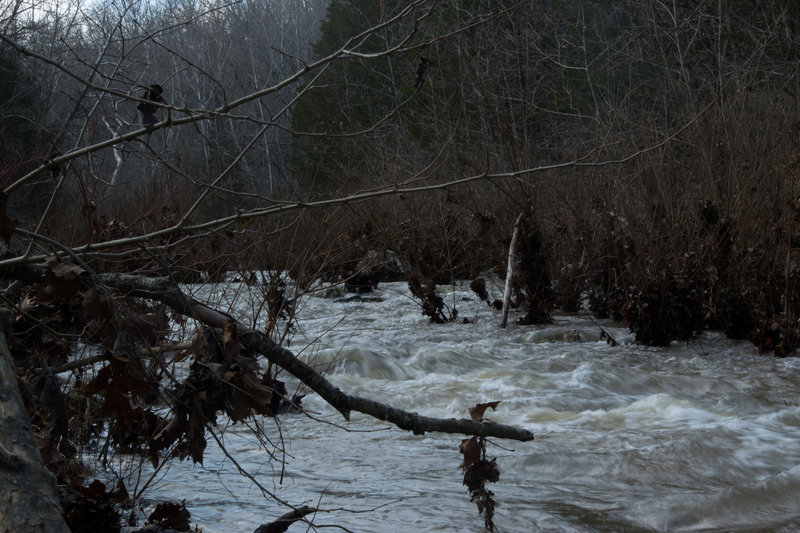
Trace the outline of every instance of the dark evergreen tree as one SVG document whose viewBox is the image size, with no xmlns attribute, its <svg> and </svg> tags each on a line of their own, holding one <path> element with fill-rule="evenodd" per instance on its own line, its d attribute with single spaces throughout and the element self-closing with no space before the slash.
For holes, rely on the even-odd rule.
<svg viewBox="0 0 800 533">
<path fill-rule="evenodd" d="M 39 124 L 39 116 L 36 108 L 34 80 L 25 67 L 20 55 L 5 44 L 0 44 L 0 155 L 0 182 L 7 184 L 12 181 L 39 156 L 40 149 L 37 145 L 37 128 Z"/>
</svg>

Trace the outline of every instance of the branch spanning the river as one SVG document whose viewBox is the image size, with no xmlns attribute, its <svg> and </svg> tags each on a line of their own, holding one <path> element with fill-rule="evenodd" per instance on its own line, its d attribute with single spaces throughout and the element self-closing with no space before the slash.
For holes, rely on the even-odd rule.
<svg viewBox="0 0 800 533">
<path fill-rule="evenodd" d="M 285 369 L 319 395 L 342 414 L 349 421 L 351 411 L 359 412 L 394 424 L 398 427 L 420 435 L 431 431 L 528 441 L 534 438 L 532 432 L 524 429 L 506 425 L 463 419 L 443 419 L 427 417 L 406 411 L 372 400 L 346 394 L 337 388 L 310 366 L 299 359 L 289 350 L 277 344 L 267 336 L 237 322 L 239 342 L 248 349 L 261 354 L 273 363 Z M 222 329 L 229 316 L 187 296 L 167 278 L 151 278 L 127 274 L 106 274 L 98 276 L 104 283 L 130 296 L 152 299 L 162 302 L 181 314 L 192 317 L 211 327 Z"/>
</svg>

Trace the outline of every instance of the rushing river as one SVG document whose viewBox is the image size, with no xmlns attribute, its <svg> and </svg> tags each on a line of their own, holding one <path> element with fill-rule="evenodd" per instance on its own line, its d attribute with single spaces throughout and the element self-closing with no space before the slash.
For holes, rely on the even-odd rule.
<svg viewBox="0 0 800 533">
<path fill-rule="evenodd" d="M 441 290 L 469 323 L 429 324 L 403 283 L 381 285 L 376 292 L 350 301 L 318 297 L 306 298 L 298 311 L 298 325 L 289 347 L 309 363 L 329 368 L 328 378 L 342 390 L 432 417 L 468 417 L 468 408 L 476 403 L 499 400 L 498 410 L 486 412 L 488 419 L 533 430 L 534 442 L 493 441 L 489 455 L 498 458 L 501 479 L 491 487 L 499 504 L 494 520 L 500 532 L 567 531 L 800 531 L 800 359 L 760 356 L 750 344 L 733 342 L 711 332 L 694 342 L 662 348 L 638 347 L 620 324 L 602 323 L 621 343 L 614 347 L 599 339 L 600 327 L 587 315 L 557 316 L 554 325 L 543 327 L 517 326 L 512 315 L 508 329 L 499 329 L 500 316 L 463 287 Z M 349 423 L 316 397 L 308 396 L 303 402 L 315 419 L 295 414 L 278 420 L 262 419 L 263 426 L 277 444 L 282 436 L 286 453 L 270 462 L 266 452 L 244 425 L 229 426 L 224 434 L 227 450 L 266 488 L 293 505 L 311 505 L 326 510 L 313 518 L 316 525 L 337 524 L 359 532 L 482 531 L 482 522 L 462 483 L 458 446 L 463 436 L 442 434 L 413 435 L 355 412 Z M 286 512 L 261 493 L 210 440 L 203 466 L 176 462 L 147 495 L 153 499 L 185 500 L 193 519 L 208 532 L 248 532 Z M 244 285 L 226 288 L 228 298 Z M 297 523 L 289 531 L 306 530 Z"/>
</svg>

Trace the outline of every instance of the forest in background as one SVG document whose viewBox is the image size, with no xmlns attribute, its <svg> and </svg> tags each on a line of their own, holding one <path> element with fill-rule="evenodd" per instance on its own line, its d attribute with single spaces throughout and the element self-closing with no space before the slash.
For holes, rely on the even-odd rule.
<svg viewBox="0 0 800 533">
<path fill-rule="evenodd" d="M 298 102 L 292 114 L 294 176 L 309 194 L 331 190 L 349 192 L 400 183 L 416 186 L 481 175 L 486 179 L 418 195 L 394 197 L 350 209 L 348 219 L 359 221 L 346 245 L 361 244 L 354 260 L 370 249 L 395 248 L 421 277 L 441 283 L 456 278 L 472 278 L 492 268 L 503 277 L 511 227 L 528 200 L 532 203 L 519 288 L 531 321 L 546 320 L 551 309 L 578 310 L 584 297 L 595 315 L 625 320 L 642 343 L 658 345 L 692 337 L 705 328 L 725 330 L 730 337 L 750 339 L 767 351 L 791 354 L 798 340 L 795 248 L 800 244 L 797 178 L 798 150 L 798 7 L 788 2 L 529 2 L 451 39 L 433 41 L 424 51 L 383 58 L 380 62 L 333 65 Z M 381 17 L 377 3 L 347 2 L 332 10 L 314 50 L 320 55 L 336 47 L 346 34 L 335 21 L 366 24 Z M 484 4 L 459 3 L 437 12 L 433 33 L 469 25 Z M 429 61 L 419 93 L 412 82 L 422 56 Z M 388 31 L 367 44 L 377 48 L 393 37 Z M 340 135 L 324 139 L 298 132 L 327 132 Z M 387 120 L 375 126 L 370 119 L 386 114 Z"/>
<path fill-rule="evenodd" d="M 520 303 L 541 308 L 532 314 L 545 317 L 550 308 L 576 309 L 587 294 L 595 314 L 625 318 L 645 343 L 663 344 L 710 327 L 790 354 L 799 335 L 794 325 L 798 199 L 796 188 L 798 108 L 797 6 L 789 2 L 498 2 L 439 2 L 414 8 L 429 11 L 420 22 L 411 16 L 370 33 L 358 42 L 358 54 L 336 60 L 260 97 L 237 104 L 236 99 L 284 81 L 312 58 L 325 57 L 357 34 L 407 6 L 402 2 L 117 2 L 42 14 L 32 19 L 6 11 L 4 33 L 80 77 L 114 92 L 98 94 L 58 67 L 3 46 L 3 182 L 8 185 L 50 158 L 116 137 L 141 123 L 135 101 L 152 82 L 161 85 L 171 111 L 159 110 L 159 119 L 237 105 L 234 109 L 65 162 L 15 188 L 8 216 L 48 230 L 48 235 L 69 246 L 104 241 L 175 224 L 199 190 L 225 175 L 192 213 L 193 220 L 219 219 L 289 202 L 326 201 L 380 188 L 440 186 L 438 190 L 254 219 L 171 251 L 168 265 L 183 277 L 207 272 L 280 268 L 306 279 L 352 273 L 368 252 L 394 249 L 417 275 L 439 283 L 497 270 L 502 276 L 512 223 L 529 199 L 533 205 L 530 225 L 537 272 L 528 273 L 534 286 L 520 286 Z M 163 273 L 163 265 L 134 258 L 135 268 Z M 485 174 L 465 184 L 440 185 Z M 103 269 L 131 269 L 124 261 Z M 410 31 L 416 45 L 403 47 Z"/>
<path fill-rule="evenodd" d="M 362 291 L 381 280 L 382 258 L 395 253 L 423 310 L 434 322 L 455 319 L 443 309 L 435 285 L 470 278 L 478 295 L 494 303 L 484 288 L 487 276 L 505 277 L 511 232 L 522 213 L 514 303 L 525 311 L 525 323 L 547 322 L 553 310 L 577 311 L 585 305 L 596 316 L 623 320 L 644 344 L 663 345 L 715 328 L 779 355 L 792 355 L 799 342 L 800 154 L 800 5 L 787 1 L 444 1 L 309 0 L 46 2 L 15 0 L 0 7 L 0 182 L 3 188 L 0 234 L 6 243 L 0 269 L 8 283 L 2 294 L 16 330 L 8 340 L 18 368 L 64 367 L 69 357 L 84 356 L 85 365 L 68 367 L 92 386 L 73 404 L 86 410 L 91 395 L 106 402 L 91 423 L 108 424 L 113 442 L 156 462 L 164 456 L 199 459 L 218 412 L 240 420 L 252 412 L 275 415 L 285 407 L 278 371 L 294 364 L 281 347 L 292 321 L 293 298 L 325 281 Z M 179 315 L 196 321 L 206 340 L 191 343 L 191 359 L 225 365 L 232 374 L 194 373 L 192 386 L 215 391 L 201 407 L 186 397 L 164 398 L 173 416 L 161 419 L 149 405 L 167 375 L 154 354 L 168 353 Z M 231 272 L 262 289 L 263 301 L 233 326 L 176 291 L 177 283 L 222 281 Z M 23 376 L 41 450 L 61 480 L 70 479 L 67 442 L 90 430 L 42 413 L 42 376 Z M 323 387 L 317 391 L 344 413 L 354 403 Z M 69 497 L 91 499 L 101 493 L 82 488 Z M 271 362 L 265 371 L 247 362 L 262 355 Z M 302 367 L 291 367 L 311 384 L 320 383 Z M 98 377 L 92 365 L 105 361 L 107 370 Z M 108 396 L 108 385 L 124 394 Z"/>
</svg>

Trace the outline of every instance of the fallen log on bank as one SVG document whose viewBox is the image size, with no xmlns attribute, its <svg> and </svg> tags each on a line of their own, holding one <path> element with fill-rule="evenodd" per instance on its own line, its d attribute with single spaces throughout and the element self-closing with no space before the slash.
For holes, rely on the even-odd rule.
<svg viewBox="0 0 800 533">
<path fill-rule="evenodd" d="M 533 433 L 524 429 L 506 425 L 465 419 L 443 419 L 426 417 L 371 400 L 346 394 L 334 386 L 318 372 L 295 356 L 292 352 L 276 343 L 271 338 L 236 322 L 239 342 L 248 349 L 262 355 L 294 376 L 340 412 L 348 421 L 352 410 L 392 423 L 398 427 L 420 435 L 431 431 L 526 441 L 534 440 Z M 164 303 L 177 312 L 197 320 L 208 326 L 222 330 L 231 317 L 204 304 L 186 295 L 168 278 L 151 278 L 127 274 L 100 274 L 102 282 L 128 296 L 151 299 Z"/>
<path fill-rule="evenodd" d="M 35 442 L 29 418 L 17 384 L 15 365 L 7 345 L 7 330 L 13 321 L 13 315 L 8 309 L 0 309 L 0 481 L 0 500 L 2 507 L 0 514 L 0 532 L 20 532 L 65 533 L 69 530 L 62 516 L 54 477 L 45 467 Z"/>
</svg>

